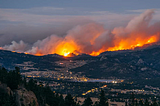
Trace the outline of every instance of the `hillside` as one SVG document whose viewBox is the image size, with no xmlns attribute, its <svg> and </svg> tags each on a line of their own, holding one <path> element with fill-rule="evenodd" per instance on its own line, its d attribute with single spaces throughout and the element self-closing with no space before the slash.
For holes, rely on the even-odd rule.
<svg viewBox="0 0 160 106">
<path fill-rule="evenodd" d="M 102 78 L 142 78 L 152 78 L 159 77 L 160 75 L 160 49 L 159 47 L 155 47 L 157 48 L 148 49 L 133 51 L 126 51 L 114 53 L 108 53 L 108 52 L 101 54 L 100 59 L 96 61 L 89 63 L 81 67 L 79 67 L 69 70 L 76 73 L 79 72 L 80 72 L 84 75 L 89 76 L 87 77 Z"/>
<path fill-rule="evenodd" d="M 43 56 L 35 56 L 27 54 L 21 53 L 17 53 L 8 51 L 0 50 L 0 64 L 8 69 L 13 69 L 15 65 L 16 66 L 20 67 L 21 71 L 21 72 L 32 71 L 48 71 L 46 70 L 54 71 L 58 71 L 56 72 L 63 71 L 61 72 L 68 70 L 72 72 L 74 73 L 72 74 L 84 75 L 90 78 L 123 78 L 121 79 L 130 78 L 152 78 L 159 77 L 160 75 L 160 48 L 159 46 L 155 46 L 155 47 L 147 49 L 139 50 L 133 50 L 106 52 L 103 53 L 98 56 L 95 56 L 95 57 L 84 54 L 73 57 L 63 57 L 56 54 L 52 54 Z"/>
</svg>

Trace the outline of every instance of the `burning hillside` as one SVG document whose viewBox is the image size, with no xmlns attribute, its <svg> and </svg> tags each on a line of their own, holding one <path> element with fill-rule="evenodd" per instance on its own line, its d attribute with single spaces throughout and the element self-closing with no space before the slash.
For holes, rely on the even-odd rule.
<svg viewBox="0 0 160 106">
<path fill-rule="evenodd" d="M 11 45 L 6 45 L 1 48 L 2 49 L 20 52 L 23 52 L 36 55 L 40 55 L 53 54 L 55 53 L 60 55 L 67 56 L 72 53 L 76 55 L 83 53 L 89 54 L 95 56 L 105 51 L 113 51 L 118 50 L 133 49 L 136 47 L 140 47 L 146 44 L 154 43 L 159 41 L 160 31 L 160 22 L 152 23 L 151 24 L 152 17 L 154 13 L 154 10 L 148 10 L 138 16 L 133 18 L 126 26 L 127 27 L 115 27 L 114 29 L 110 30 L 106 29 L 102 24 L 94 23 L 88 23 L 84 25 L 80 25 L 75 27 L 67 32 L 67 36 L 61 37 L 57 35 L 52 35 L 42 40 L 39 40 L 32 45 L 28 45 L 28 44 L 21 41 L 18 43 L 14 41 L 13 41 Z"/>
</svg>

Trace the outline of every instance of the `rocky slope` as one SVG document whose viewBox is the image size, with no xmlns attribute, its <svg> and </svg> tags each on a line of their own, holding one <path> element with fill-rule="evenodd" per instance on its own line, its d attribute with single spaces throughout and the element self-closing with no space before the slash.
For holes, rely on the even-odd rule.
<svg viewBox="0 0 160 106">
<path fill-rule="evenodd" d="M 38 101 L 37 103 L 37 99 L 35 95 L 32 91 L 27 91 L 24 87 L 20 87 L 17 89 L 12 91 L 9 87 L 8 88 L 6 84 L 1 84 L 0 82 L 0 89 L 11 98 L 12 97 L 14 101 L 16 106 L 39 106 Z"/>
</svg>

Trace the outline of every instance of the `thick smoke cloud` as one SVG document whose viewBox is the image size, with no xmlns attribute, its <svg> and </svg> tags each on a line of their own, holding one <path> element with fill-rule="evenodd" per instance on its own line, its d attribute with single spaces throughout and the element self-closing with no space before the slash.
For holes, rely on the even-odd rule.
<svg viewBox="0 0 160 106">
<path fill-rule="evenodd" d="M 33 42 L 34 40 L 32 41 L 33 45 L 29 45 L 21 41 L 18 43 L 14 41 L 13 40 L 11 45 L 6 45 L 2 47 L 4 49 L 31 53 L 32 54 L 43 54 L 43 55 L 56 53 L 61 55 L 65 53 L 61 53 L 63 52 L 76 53 L 86 53 L 94 55 L 98 55 L 101 52 L 108 50 L 114 50 L 129 49 L 133 47 L 139 46 L 143 46 L 145 44 L 154 42 L 159 41 L 160 31 L 160 22 L 155 23 L 151 25 L 150 24 L 151 21 L 154 13 L 154 10 L 148 10 L 138 16 L 133 18 L 127 25 L 126 27 L 116 27 L 110 30 L 106 29 L 104 25 L 94 22 L 88 22 L 85 24 L 81 24 L 74 27 L 68 31 L 67 31 L 66 35 L 62 35 L 62 36 L 52 34 L 51 36 L 47 36 L 46 38 L 38 40 L 34 43 Z M 43 38 L 44 36 L 40 37 Z"/>
<path fill-rule="evenodd" d="M 3 49 L 8 50 L 20 52 L 24 52 L 27 48 L 27 44 L 25 44 L 22 40 L 18 43 L 14 41 L 10 42 L 13 44 L 9 45 L 5 45 L 3 48 Z"/>
</svg>

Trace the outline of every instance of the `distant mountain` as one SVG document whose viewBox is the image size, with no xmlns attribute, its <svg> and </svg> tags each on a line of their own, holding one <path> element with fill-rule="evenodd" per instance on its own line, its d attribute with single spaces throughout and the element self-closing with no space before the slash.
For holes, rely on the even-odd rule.
<svg viewBox="0 0 160 106">
<path fill-rule="evenodd" d="M 26 66 L 30 66 L 31 67 L 27 70 L 21 70 L 24 71 L 30 71 L 41 70 L 42 71 L 46 69 L 50 69 L 53 70 L 55 68 L 60 68 L 60 66 L 57 66 L 54 62 L 59 60 L 63 60 L 63 57 L 59 56 L 53 56 L 49 55 L 43 56 L 36 56 L 22 53 L 18 53 L 4 50 L 0 50 L 0 65 L 10 70 L 10 69 L 14 69 L 15 66 L 19 66 L 19 67 L 23 65 L 21 64 L 26 64 Z M 23 68 L 24 67 L 20 68 L 23 69 Z"/>
<path fill-rule="evenodd" d="M 105 52 L 101 54 L 99 60 L 83 65 L 85 66 L 75 68 L 70 70 L 71 71 L 77 73 L 81 73 L 82 75 L 86 75 L 87 77 L 100 78 L 141 78 L 147 78 L 160 77 L 160 48 L 158 45 L 157 47 L 149 49 L 137 50 L 132 50 L 134 51 L 129 50 L 123 51 Z"/>
<path fill-rule="evenodd" d="M 75 65 L 75 63 L 73 62 L 82 62 L 84 61 L 85 63 L 81 65 L 82 64 L 78 65 L 75 69 L 75 66 L 72 68 L 67 68 L 75 74 L 77 73 L 92 78 L 124 78 L 122 79 L 129 78 L 147 78 L 160 77 L 160 47 L 158 46 L 151 46 L 153 47 L 142 49 L 133 50 L 113 51 L 109 51 L 102 53 L 98 56 L 91 56 L 86 54 L 82 54 L 77 56 L 71 57 L 64 57 L 57 54 L 51 54 L 43 56 L 36 56 L 22 53 L 18 53 L 4 50 L 0 50 L 0 65 L 5 67 L 8 69 L 12 69 L 16 66 L 20 67 L 23 72 L 26 71 L 45 71 L 47 70 L 56 71 L 57 67 L 59 69 L 67 67 L 71 67 L 71 65 Z M 57 64 L 64 62 L 64 61 L 69 63 L 69 66 L 65 65 L 63 65 Z"/>
</svg>

